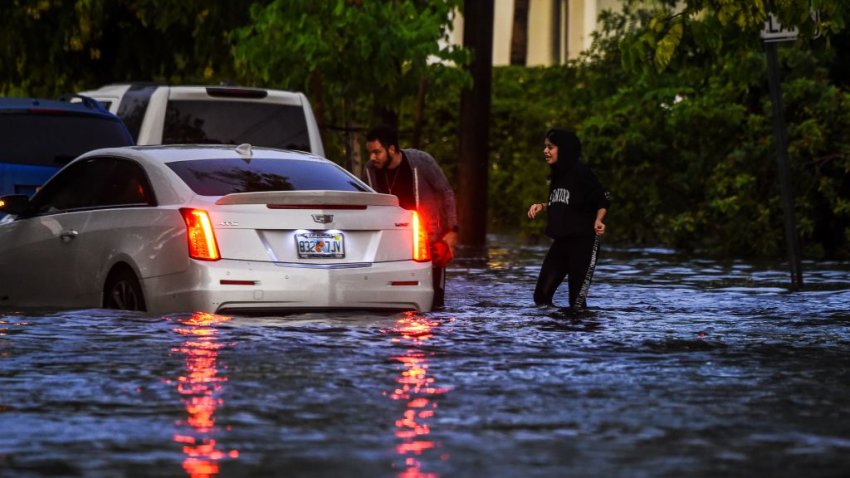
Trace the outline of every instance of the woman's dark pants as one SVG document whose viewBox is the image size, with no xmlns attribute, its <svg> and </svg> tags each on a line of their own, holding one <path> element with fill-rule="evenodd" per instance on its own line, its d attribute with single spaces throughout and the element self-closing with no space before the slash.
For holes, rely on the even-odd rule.
<svg viewBox="0 0 850 478">
<path fill-rule="evenodd" d="M 534 300 L 536 305 L 552 305 L 554 295 L 559 285 L 567 278 L 569 291 L 569 303 L 571 307 L 581 308 L 586 306 L 586 298 L 596 264 L 599 245 L 598 235 L 558 239 L 554 240 L 544 260 L 534 293 Z"/>
</svg>

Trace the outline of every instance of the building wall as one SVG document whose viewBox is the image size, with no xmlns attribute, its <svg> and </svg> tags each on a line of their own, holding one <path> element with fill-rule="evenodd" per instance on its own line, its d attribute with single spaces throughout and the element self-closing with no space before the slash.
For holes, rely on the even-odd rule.
<svg viewBox="0 0 850 478">
<path fill-rule="evenodd" d="M 513 25 L 513 14 L 514 4 L 513 0 L 495 0 L 494 7 L 494 30 L 493 53 L 493 65 L 506 65 L 510 64 L 511 37 Z"/>
<path fill-rule="evenodd" d="M 529 0 L 527 66 L 545 66 L 578 58 L 581 52 L 589 48 L 592 42 L 592 33 L 596 30 L 598 14 L 605 9 L 619 10 L 623 0 Z M 510 64 L 511 39 L 513 23 L 514 0 L 494 0 L 494 12 L 493 66 L 502 66 Z M 459 13 L 454 19 L 454 28 L 450 36 L 452 44 L 462 44 L 463 34 L 463 19 Z M 555 48 L 553 36 L 556 30 L 553 16 L 557 10 L 556 3 L 560 4 L 559 39 Z M 558 59 L 554 58 L 556 48 L 558 51 Z"/>
<path fill-rule="evenodd" d="M 567 42 L 568 59 L 573 59 L 578 57 L 581 52 L 585 49 L 585 37 L 586 19 L 588 15 L 588 11 L 593 9 L 591 5 L 586 4 L 590 2 L 580 1 L 567 1 Z"/>
<path fill-rule="evenodd" d="M 553 22 L 553 0 L 530 0 L 529 11 L 527 66 L 551 65 L 553 58 L 552 32 Z"/>
</svg>

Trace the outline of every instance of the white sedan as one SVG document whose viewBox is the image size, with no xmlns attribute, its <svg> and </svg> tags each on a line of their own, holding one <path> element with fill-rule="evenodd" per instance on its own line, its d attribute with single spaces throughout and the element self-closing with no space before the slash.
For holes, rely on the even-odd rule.
<svg viewBox="0 0 850 478">
<path fill-rule="evenodd" d="M 264 314 L 296 310 L 335 309 L 384 309 L 430 311 L 433 294 L 428 238 L 417 213 L 400 208 L 396 196 L 376 193 L 356 177 L 327 159 L 304 153 L 246 146 L 147 146 L 101 149 L 84 154 L 57 172 L 31 200 L 22 195 L 0 197 L 0 212 L 10 213 L 0 221 L 0 308 L 81 308 L 100 307 L 147 311 L 153 313 L 199 311 L 227 314 Z"/>
</svg>

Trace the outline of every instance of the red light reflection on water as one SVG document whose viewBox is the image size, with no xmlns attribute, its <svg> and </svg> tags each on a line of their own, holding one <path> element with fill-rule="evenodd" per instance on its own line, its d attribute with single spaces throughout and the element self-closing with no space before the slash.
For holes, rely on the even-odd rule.
<svg viewBox="0 0 850 478">
<path fill-rule="evenodd" d="M 219 374 L 219 369 L 225 367 L 217 362 L 219 350 L 226 345 L 217 341 L 217 332 L 216 326 L 231 319 L 230 317 L 198 312 L 180 322 L 175 331 L 187 339 L 179 346 L 171 350 L 185 356 L 185 374 L 177 378 L 177 390 L 183 396 L 187 417 L 185 421 L 181 420 L 178 424 L 188 426 L 184 433 L 177 433 L 172 440 L 182 445 L 183 452 L 186 456 L 183 462 L 183 468 L 191 478 L 215 477 L 219 472 L 218 461 L 227 458 L 238 458 L 239 452 L 235 450 L 225 452 L 217 448 L 217 443 L 214 437 L 221 431 L 216 426 L 215 411 L 223 402 L 218 396 L 227 377 Z"/>
<path fill-rule="evenodd" d="M 400 376 L 396 377 L 397 386 L 392 392 L 387 394 L 391 399 L 405 402 L 405 408 L 401 417 L 395 421 L 395 435 L 398 440 L 396 451 L 404 460 L 404 470 L 398 474 L 399 478 L 439 478 L 436 473 L 423 472 L 420 457 L 426 451 L 439 448 L 440 444 L 428 438 L 431 431 L 430 423 L 435 415 L 438 406 L 437 397 L 449 390 L 445 388 L 437 387 L 435 378 L 429 375 L 428 355 L 419 347 L 433 337 L 432 331 L 439 324 L 413 312 L 409 312 L 396 321 L 396 325 L 392 332 L 397 335 L 392 341 L 410 346 L 403 355 L 392 357 L 402 365 Z M 440 459 L 447 459 L 445 454 Z"/>
</svg>

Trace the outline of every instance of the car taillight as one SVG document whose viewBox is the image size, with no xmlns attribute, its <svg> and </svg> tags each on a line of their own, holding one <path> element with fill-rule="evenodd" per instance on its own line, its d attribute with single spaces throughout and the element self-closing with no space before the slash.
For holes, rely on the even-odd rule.
<svg viewBox="0 0 850 478">
<path fill-rule="evenodd" d="M 422 223 L 420 216 L 416 211 L 412 211 L 413 250 L 413 259 L 418 262 L 425 262 L 430 260 L 430 248 L 428 242 L 428 238 L 427 231 Z"/>
<path fill-rule="evenodd" d="M 183 217 L 187 227 L 187 235 L 190 257 L 195 259 L 216 261 L 220 259 L 220 256 L 211 222 L 208 214 L 205 210 L 186 208 L 181 208 L 180 211 Z"/>
</svg>

